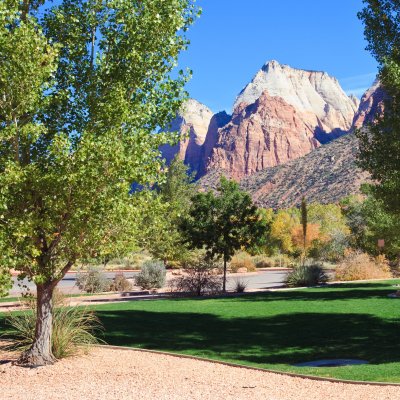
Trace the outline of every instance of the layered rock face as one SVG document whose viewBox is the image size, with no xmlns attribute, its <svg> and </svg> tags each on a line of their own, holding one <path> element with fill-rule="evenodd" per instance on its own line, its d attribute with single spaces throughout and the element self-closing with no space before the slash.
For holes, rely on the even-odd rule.
<svg viewBox="0 0 400 400">
<path fill-rule="evenodd" d="M 385 92 L 378 79 L 376 80 L 371 88 L 366 91 L 362 97 L 360 103 L 359 108 L 354 118 L 353 125 L 354 128 L 359 128 L 367 124 L 373 123 L 378 115 L 382 114 L 384 110 L 384 101 L 386 97 Z"/>
<path fill-rule="evenodd" d="M 249 85 L 244 88 L 235 101 L 233 116 L 230 122 L 218 131 L 218 140 L 207 164 L 206 170 L 223 169 L 236 179 L 244 177 L 266 168 L 284 163 L 302 156 L 323 144 L 344 134 L 350 130 L 358 105 L 358 100 L 345 94 L 336 79 L 323 72 L 299 70 L 271 61 L 263 66 Z"/>
<path fill-rule="evenodd" d="M 241 103 L 237 106 L 230 122 L 218 131 L 219 137 L 207 166 L 208 170 L 217 169 L 229 171 L 230 176 L 238 180 L 245 176 L 250 175 L 265 168 L 288 162 L 305 154 L 316 148 L 320 145 L 314 134 L 314 128 L 305 122 L 294 107 L 279 97 L 273 97 L 265 90 L 255 103 L 248 105 Z"/>
<path fill-rule="evenodd" d="M 193 171 L 198 171 L 202 163 L 203 146 L 210 128 L 210 124 L 214 116 L 212 112 L 208 107 L 193 99 L 189 99 L 184 105 L 181 112 L 170 125 L 169 130 L 180 132 L 182 139 L 178 144 L 174 146 L 166 145 L 161 147 L 162 156 L 166 159 L 168 165 L 177 154 L 186 164 L 190 166 Z"/>
</svg>

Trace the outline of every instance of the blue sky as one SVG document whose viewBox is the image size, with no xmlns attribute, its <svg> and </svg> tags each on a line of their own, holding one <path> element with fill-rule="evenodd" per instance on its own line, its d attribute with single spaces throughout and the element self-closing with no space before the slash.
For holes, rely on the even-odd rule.
<svg viewBox="0 0 400 400">
<path fill-rule="evenodd" d="M 216 112 L 225 109 L 229 112 L 236 96 L 266 61 L 274 59 L 281 63 L 304 69 L 325 71 L 338 79 L 346 92 L 360 96 L 373 82 L 377 72 L 377 63 L 365 49 L 366 43 L 364 39 L 362 23 L 357 19 L 357 12 L 362 9 L 362 0 L 235 0 L 197 0 L 203 11 L 202 16 L 188 32 L 191 43 L 188 51 L 180 57 L 180 67 L 190 67 L 193 71 L 193 79 L 187 86 L 190 96 L 202 102 Z"/>
</svg>

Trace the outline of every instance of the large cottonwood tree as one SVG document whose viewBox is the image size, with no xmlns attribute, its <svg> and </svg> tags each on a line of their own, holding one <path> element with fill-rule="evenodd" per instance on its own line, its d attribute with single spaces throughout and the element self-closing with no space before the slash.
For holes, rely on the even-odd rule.
<svg viewBox="0 0 400 400">
<path fill-rule="evenodd" d="M 167 126 L 181 106 L 188 73 L 171 74 L 176 66 L 179 53 L 187 47 L 188 42 L 184 34 L 198 13 L 193 0 L 63 0 L 57 3 L 45 0 L 8 0 L 0 2 L 0 236 L 0 265 L 15 269 L 35 283 L 37 288 L 37 319 L 34 343 L 20 358 L 20 364 L 42 365 L 54 362 L 51 347 L 52 315 L 52 294 L 56 285 L 77 260 L 91 255 L 98 256 L 122 239 L 134 234 L 133 221 L 141 202 L 130 191 L 132 181 L 143 184 L 156 181 L 160 167 L 159 146 L 168 140 L 168 134 L 154 134 L 160 126 Z"/>
</svg>

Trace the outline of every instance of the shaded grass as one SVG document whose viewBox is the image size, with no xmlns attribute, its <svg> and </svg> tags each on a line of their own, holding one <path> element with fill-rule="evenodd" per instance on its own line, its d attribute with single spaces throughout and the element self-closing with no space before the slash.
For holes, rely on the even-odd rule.
<svg viewBox="0 0 400 400">
<path fill-rule="evenodd" d="M 400 300 L 387 298 L 387 294 L 395 291 L 392 285 L 399 282 L 390 281 L 364 284 L 351 284 L 315 289 L 258 294 L 250 294 L 234 298 L 194 299 L 178 299 L 124 302 L 95 306 L 98 315 L 105 328 L 105 341 L 112 344 L 175 352 L 277 370 L 354 380 L 400 382 Z M 370 361 L 368 365 L 326 368 L 293 367 L 295 363 L 330 358 L 355 358 Z M 0 329 L 5 329 L 4 322 L 0 317 Z"/>
</svg>

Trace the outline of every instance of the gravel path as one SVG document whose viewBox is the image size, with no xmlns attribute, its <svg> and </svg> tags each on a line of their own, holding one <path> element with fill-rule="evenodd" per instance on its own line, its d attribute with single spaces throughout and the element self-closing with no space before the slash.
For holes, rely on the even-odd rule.
<svg viewBox="0 0 400 400">
<path fill-rule="evenodd" d="M 271 373 L 227 366 L 208 362 L 143 352 L 95 348 L 90 354 L 61 361 L 52 366 L 35 369 L 26 369 L 14 366 L 10 363 L 1 362 L 10 358 L 10 354 L 0 353 L 0 395 L 1 400 L 71 399 L 100 400 L 196 400 L 236 400 L 240 399 L 263 400 L 307 400 L 311 399 L 338 400 L 378 400 L 400 399 L 400 387 L 385 387 L 324 382 L 284 376 Z"/>
</svg>

